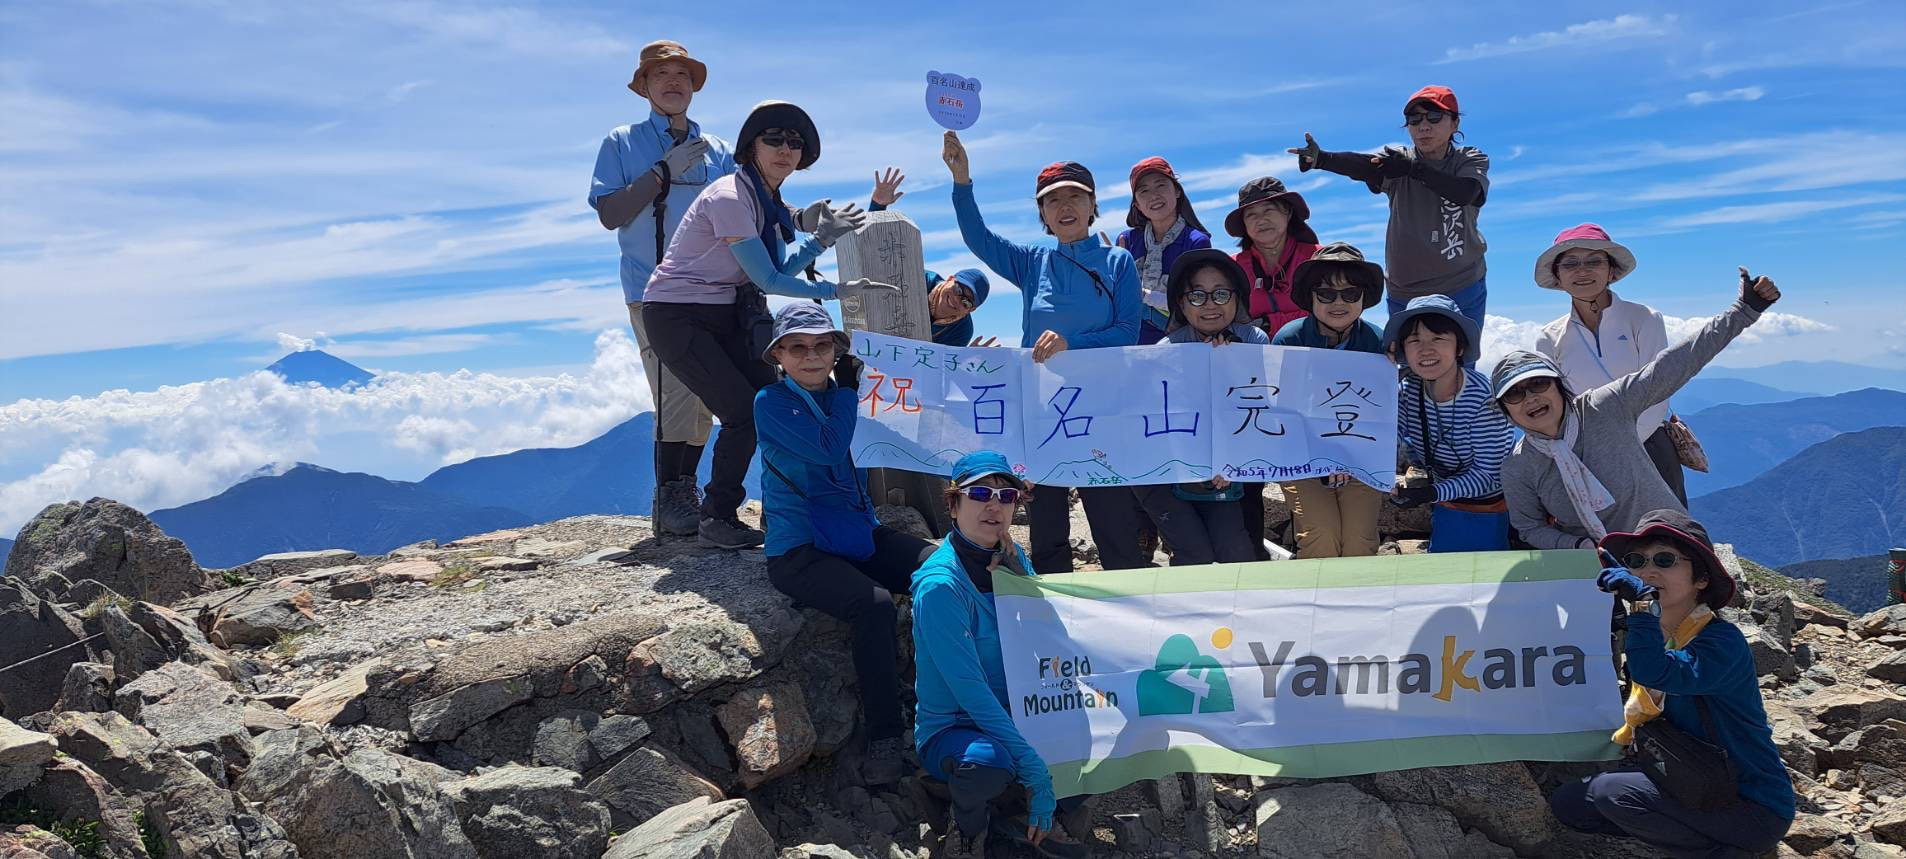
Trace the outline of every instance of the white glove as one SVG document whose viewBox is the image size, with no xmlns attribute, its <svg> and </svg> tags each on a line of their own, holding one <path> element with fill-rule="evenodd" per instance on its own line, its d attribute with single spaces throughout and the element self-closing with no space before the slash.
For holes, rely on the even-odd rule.
<svg viewBox="0 0 1906 859">
<path fill-rule="evenodd" d="M 883 289 L 897 292 L 901 290 L 899 286 L 864 278 L 860 278 L 842 284 L 841 287 L 865 290 Z"/>
<path fill-rule="evenodd" d="M 683 176 L 690 170 L 701 163 L 709 148 L 707 141 L 702 138 L 692 138 L 669 149 L 661 160 L 667 165 L 671 178 Z"/>
<path fill-rule="evenodd" d="M 829 200 L 822 200 L 811 204 L 798 212 L 795 219 L 797 229 L 814 234 L 823 247 L 832 247 L 840 237 L 857 230 L 865 224 L 869 214 L 852 203 L 838 209 L 831 208 Z"/>
</svg>

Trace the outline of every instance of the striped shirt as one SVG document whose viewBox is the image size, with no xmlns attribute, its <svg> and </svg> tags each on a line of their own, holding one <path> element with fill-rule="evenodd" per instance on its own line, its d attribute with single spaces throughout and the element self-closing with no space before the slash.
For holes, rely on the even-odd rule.
<svg viewBox="0 0 1906 859">
<path fill-rule="evenodd" d="M 1490 402 L 1488 379 L 1475 369 L 1464 368 L 1464 382 L 1455 400 L 1444 404 L 1424 396 L 1424 382 L 1413 375 L 1406 376 L 1399 394 L 1399 433 L 1405 444 L 1411 462 L 1429 469 L 1434 477 L 1437 501 L 1483 500 L 1501 493 L 1501 466 L 1515 442 L 1515 429 L 1504 414 Z"/>
</svg>

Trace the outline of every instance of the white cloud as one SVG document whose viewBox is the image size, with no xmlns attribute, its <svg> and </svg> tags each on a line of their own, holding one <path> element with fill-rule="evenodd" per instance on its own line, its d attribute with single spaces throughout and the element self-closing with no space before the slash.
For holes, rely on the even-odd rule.
<svg viewBox="0 0 1906 859">
<path fill-rule="evenodd" d="M 1661 230 L 1672 230 L 1711 225 L 1773 222 L 1820 212 L 1868 205 L 1899 202 L 1906 199 L 1906 195 L 1894 194 L 1869 194 L 1836 199 L 1788 201 L 1728 206 L 1664 219 L 1656 226 Z"/>
<path fill-rule="evenodd" d="M 521 448 L 577 445 L 651 406 L 635 345 L 625 328 L 598 334 L 593 362 L 581 376 L 515 378 L 483 373 L 385 373 L 371 385 L 346 391 L 286 384 L 277 375 L 262 372 L 142 392 L 110 391 L 94 397 L 20 401 L 0 407 L 0 448 L 19 469 L 0 475 L 0 533 L 10 534 L 47 503 L 105 495 L 148 511 L 214 495 L 264 464 L 306 460 L 335 468 L 417 477 L 437 466 Z"/>
<path fill-rule="evenodd" d="M 1689 105 L 1700 106 L 1721 102 L 1752 102 L 1763 98 L 1765 94 L 1764 88 L 1759 86 L 1750 86 L 1717 92 L 1702 91 L 1690 92 L 1684 98 Z"/>
<path fill-rule="evenodd" d="M 1536 51 L 1567 45 L 1593 44 L 1621 39 L 1647 38 L 1663 36 L 1671 32 L 1676 17 L 1672 15 L 1657 17 L 1643 15 L 1623 14 L 1611 19 L 1597 20 L 1570 25 L 1562 30 L 1514 36 L 1502 41 L 1477 43 L 1466 48 L 1449 48 L 1439 64 L 1488 58 Z"/>
<path fill-rule="evenodd" d="M 311 351 L 318 348 L 315 339 L 303 338 L 284 332 L 277 332 L 276 339 L 280 349 L 285 352 L 294 352 Z"/>
<path fill-rule="evenodd" d="M 1516 350 L 1534 351 L 1538 336 L 1546 322 L 1523 321 L 1488 314 L 1482 334 L 1483 348 L 1478 367 L 1486 373 L 1506 353 Z M 1830 333 L 1836 330 L 1835 326 L 1802 316 L 1775 311 L 1765 313 L 1736 339 L 1730 351 L 1739 352 L 1740 346 L 1767 343 L 1777 339 Z M 1712 317 L 1677 317 L 1664 314 L 1663 319 L 1669 343 L 1675 343 L 1692 336 L 1708 323 Z"/>
</svg>

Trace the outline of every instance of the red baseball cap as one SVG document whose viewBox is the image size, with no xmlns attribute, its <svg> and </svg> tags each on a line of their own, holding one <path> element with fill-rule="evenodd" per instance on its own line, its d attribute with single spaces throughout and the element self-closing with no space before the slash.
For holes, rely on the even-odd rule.
<svg viewBox="0 0 1906 859">
<path fill-rule="evenodd" d="M 1177 177 L 1172 167 L 1163 157 L 1153 156 L 1138 162 L 1132 169 L 1129 175 L 1129 183 L 1135 186 L 1137 181 L 1147 173 L 1159 173 L 1175 181 Z"/>
<path fill-rule="evenodd" d="M 1407 112 L 1410 106 L 1420 101 L 1425 101 L 1448 113 L 1459 114 L 1457 99 L 1453 91 L 1449 87 L 1438 85 L 1428 85 L 1418 91 L 1406 102 L 1405 111 Z"/>
<path fill-rule="evenodd" d="M 1096 193 L 1094 180 L 1089 170 L 1079 163 L 1071 161 L 1059 161 L 1047 166 L 1038 175 L 1036 186 L 1035 199 L 1041 198 L 1050 192 L 1066 187 L 1078 188 L 1092 194 Z"/>
</svg>

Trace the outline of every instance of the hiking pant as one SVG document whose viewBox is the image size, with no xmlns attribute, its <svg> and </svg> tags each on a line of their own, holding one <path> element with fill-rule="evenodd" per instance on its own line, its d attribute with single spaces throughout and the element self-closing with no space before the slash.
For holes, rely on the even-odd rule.
<svg viewBox="0 0 1906 859">
<path fill-rule="evenodd" d="M 1148 566 L 1148 560 L 1140 557 L 1138 549 L 1138 533 L 1144 523 L 1129 487 L 1104 486 L 1078 489 L 1103 570 L 1132 569 Z M 1033 500 L 1028 505 L 1028 521 L 1031 546 L 1029 554 L 1036 572 L 1042 574 L 1071 572 L 1073 568 L 1070 544 L 1070 521 L 1068 488 L 1060 486 L 1040 486 L 1033 491 Z"/>
<path fill-rule="evenodd" d="M 1643 447 L 1655 469 L 1685 510 L 1687 504 L 1684 470 L 1666 425 L 1664 423 L 1643 441 Z"/>
<path fill-rule="evenodd" d="M 990 803 L 1014 783 L 1017 773 L 1012 759 L 998 743 L 976 728 L 956 726 L 942 730 L 921 746 L 921 762 L 931 778 L 947 783 L 952 805 L 953 822 L 967 836 L 978 837 L 987 833 L 991 815 Z M 1056 812 L 1061 814 L 1077 808 L 1087 800 L 1086 794 L 1058 799 Z"/>
<path fill-rule="evenodd" d="M 1454 508 L 1443 502 L 1436 502 L 1431 509 L 1431 537 L 1428 549 L 1432 553 L 1503 551 L 1509 548 L 1509 516 L 1508 512 L 1479 512 Z"/>
<path fill-rule="evenodd" d="M 1708 813 L 1689 809 L 1666 795 L 1641 771 L 1620 771 L 1594 775 L 1559 787 L 1550 798 L 1554 815 L 1570 828 L 1593 833 L 1633 836 L 1677 856 L 1700 857 L 1758 854 L 1775 849 L 1792 823 L 1757 803 L 1742 800 L 1725 809 Z"/>
<path fill-rule="evenodd" d="M 1336 489 L 1329 488 L 1323 479 L 1317 478 L 1279 484 L 1293 515 L 1297 559 L 1374 556 L 1378 547 L 1377 517 L 1385 495 L 1354 479 Z"/>
<path fill-rule="evenodd" d="M 852 647 L 868 740 L 900 737 L 905 726 L 899 698 L 896 640 L 897 609 L 892 594 L 909 593 L 912 575 L 935 549 L 933 544 L 886 526 L 877 526 L 873 532 L 874 554 L 866 560 L 854 561 L 823 552 L 810 543 L 766 560 L 770 583 L 800 606 L 811 607 L 849 623 L 853 631 Z"/>
<path fill-rule="evenodd" d="M 1475 323 L 1479 332 L 1485 330 L 1485 321 L 1487 298 L 1486 278 L 1480 278 L 1475 283 L 1447 295 L 1458 305 L 1459 312 Z M 1465 367 L 1474 368 L 1481 351 L 1481 344 L 1472 344 L 1466 349 L 1463 362 Z M 1407 308 L 1407 300 L 1399 300 L 1393 297 L 1385 299 L 1389 315 L 1395 317 Z"/>
<path fill-rule="evenodd" d="M 1253 562 L 1257 558 L 1246 532 L 1243 501 L 1194 501 L 1177 498 L 1170 485 L 1136 486 L 1133 491 L 1172 549 L 1172 566 Z"/>
<path fill-rule="evenodd" d="M 662 442 L 678 442 L 704 447 L 711 433 L 712 416 L 707 407 L 664 364 L 657 354 L 645 329 L 642 310 L 643 302 L 627 303 L 629 314 L 656 416 L 656 440 Z M 666 482 L 666 478 L 658 473 L 656 483 Z"/>
<path fill-rule="evenodd" d="M 1265 483 L 1239 483 L 1245 494 L 1240 502 L 1244 528 L 1255 560 L 1269 560 L 1269 552 L 1264 548 L 1265 534 L 1265 518 L 1264 495 Z"/>
<path fill-rule="evenodd" d="M 661 362 L 721 420 L 721 432 L 716 436 L 710 480 L 704 491 L 702 514 L 705 519 L 732 519 L 745 497 L 743 480 L 756 450 L 753 402 L 756 391 L 777 381 L 777 372 L 752 353 L 732 305 L 643 302 L 644 325 Z"/>
</svg>

